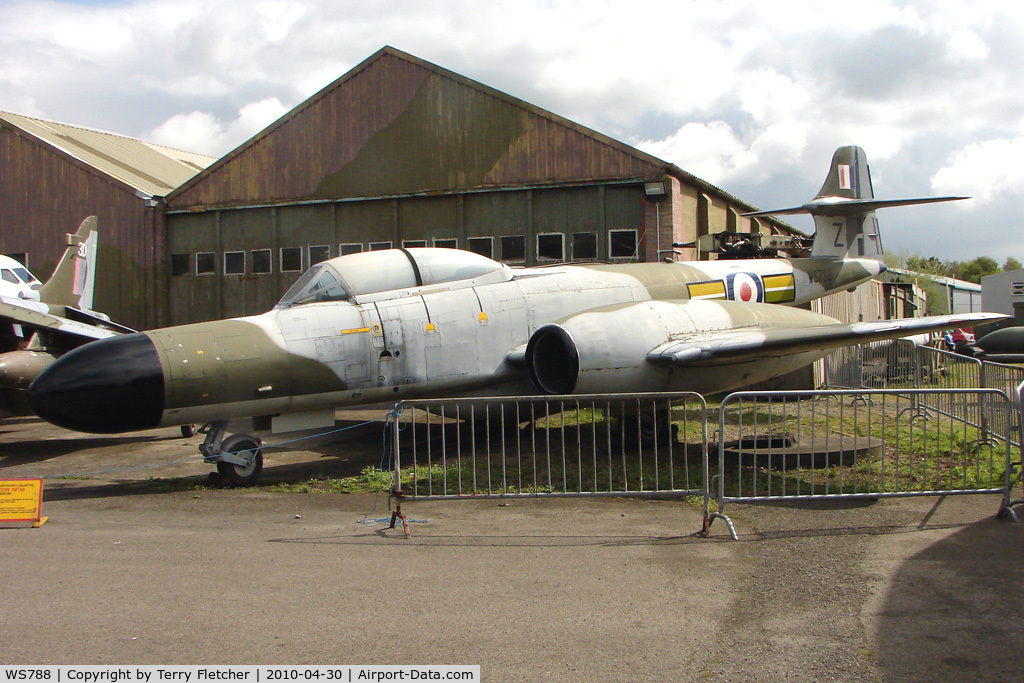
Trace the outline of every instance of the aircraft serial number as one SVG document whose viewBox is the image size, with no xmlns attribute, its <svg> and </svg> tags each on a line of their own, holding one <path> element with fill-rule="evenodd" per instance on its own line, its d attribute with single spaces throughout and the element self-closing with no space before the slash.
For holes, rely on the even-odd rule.
<svg viewBox="0 0 1024 683">
<path fill-rule="evenodd" d="M 831 271 L 827 269 L 815 269 L 807 271 L 807 274 L 811 282 L 825 284 L 831 280 Z"/>
<path fill-rule="evenodd" d="M 7 680 L 47 680 L 51 678 L 51 671 L 44 669 L 21 669 L 17 670 L 9 670 L 5 671 Z"/>
</svg>

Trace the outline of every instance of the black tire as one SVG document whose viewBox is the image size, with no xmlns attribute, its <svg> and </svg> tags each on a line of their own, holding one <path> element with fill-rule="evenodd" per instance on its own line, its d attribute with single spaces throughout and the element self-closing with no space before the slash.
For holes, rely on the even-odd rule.
<svg viewBox="0 0 1024 683">
<path fill-rule="evenodd" d="M 660 446 L 666 446 L 671 441 L 678 441 L 678 426 L 671 422 L 669 411 L 662 409 L 642 409 L 639 414 L 627 415 L 620 418 L 627 445 L 635 445 L 638 440 L 645 445 L 651 445 L 656 443 Z"/>
<path fill-rule="evenodd" d="M 255 438 L 245 435 L 234 435 L 226 440 L 222 446 L 223 451 L 233 454 L 239 454 L 247 451 L 254 452 L 254 456 L 249 466 L 245 467 L 222 461 L 217 463 L 217 469 L 224 481 L 228 484 L 235 487 L 250 487 L 256 484 L 262 472 L 263 460 L 261 443 Z"/>
<path fill-rule="evenodd" d="M 186 438 L 190 438 L 194 436 L 197 432 L 195 424 L 188 424 L 186 425 L 181 425 L 180 429 L 182 437 Z"/>
</svg>

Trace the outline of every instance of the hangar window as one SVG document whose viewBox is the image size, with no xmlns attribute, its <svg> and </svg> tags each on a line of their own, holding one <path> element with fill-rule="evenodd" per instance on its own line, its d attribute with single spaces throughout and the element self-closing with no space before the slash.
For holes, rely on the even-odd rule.
<svg viewBox="0 0 1024 683">
<path fill-rule="evenodd" d="M 308 251 L 309 265 L 311 266 L 326 260 L 330 258 L 330 247 L 325 245 L 321 245 L 319 246 L 309 246 Z"/>
<path fill-rule="evenodd" d="M 501 261 L 521 261 L 525 260 L 525 236 L 520 235 L 518 236 L 504 236 L 500 237 Z"/>
<path fill-rule="evenodd" d="M 299 247 L 280 248 L 280 272 L 293 272 L 302 270 L 302 249 Z"/>
<path fill-rule="evenodd" d="M 609 232 L 609 253 L 611 258 L 634 258 L 638 256 L 637 230 L 613 230 Z"/>
<path fill-rule="evenodd" d="M 572 259 L 576 261 L 597 259 L 597 233 L 593 232 L 585 232 L 581 233 L 573 233 L 572 238 Z"/>
<path fill-rule="evenodd" d="M 224 252 L 224 262 L 223 271 L 225 275 L 236 274 L 245 274 L 245 255 L 244 251 Z"/>
<path fill-rule="evenodd" d="M 342 256 L 356 253 L 360 253 L 363 251 L 363 247 L 361 243 L 343 243 L 339 245 L 339 256 Z"/>
<path fill-rule="evenodd" d="M 186 253 L 187 254 L 172 254 L 170 264 L 172 277 L 184 276 L 190 273 L 190 255 Z"/>
<path fill-rule="evenodd" d="M 564 261 L 564 235 L 557 233 L 537 235 L 537 254 L 538 260 L 544 261 L 549 260 Z"/>
<path fill-rule="evenodd" d="M 469 251 L 479 254 L 488 258 L 493 258 L 493 237 L 473 237 L 468 239 L 468 243 Z"/>
<path fill-rule="evenodd" d="M 206 275 L 215 273 L 215 254 L 212 252 L 202 252 L 196 254 L 196 275 Z"/>
<path fill-rule="evenodd" d="M 402 245 L 405 248 L 422 248 L 427 246 L 426 240 L 403 240 Z"/>
<path fill-rule="evenodd" d="M 392 241 L 387 241 L 385 242 L 370 242 L 369 247 L 370 251 L 375 251 L 391 249 L 392 247 Z"/>
<path fill-rule="evenodd" d="M 443 248 L 458 249 L 458 240 L 453 238 L 451 239 L 441 239 L 435 238 L 433 242 L 434 247 Z"/>
<path fill-rule="evenodd" d="M 270 249 L 251 250 L 252 272 L 256 274 L 268 274 L 272 272 L 272 258 Z"/>
</svg>

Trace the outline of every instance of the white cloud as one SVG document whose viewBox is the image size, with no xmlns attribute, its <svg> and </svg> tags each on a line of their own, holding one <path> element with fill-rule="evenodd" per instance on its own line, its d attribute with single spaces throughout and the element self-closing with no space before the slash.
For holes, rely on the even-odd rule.
<svg viewBox="0 0 1024 683">
<path fill-rule="evenodd" d="M 128 0 L 92 6 L 49 0 L 0 1 L 0 109 L 103 128 L 194 151 L 225 153 L 387 43 L 640 147 L 760 206 L 791 205 L 816 192 L 833 149 L 841 144 L 860 144 L 872 160 L 877 190 L 893 188 L 920 196 L 936 190 L 976 194 L 980 199 L 969 207 L 929 215 L 934 235 L 948 227 L 950 237 L 931 241 L 939 256 L 963 256 L 964 243 L 982 248 L 963 215 L 1017 197 L 1020 175 L 1015 166 L 1024 132 L 1019 103 L 1024 100 L 1024 4 L 1006 1 L 946 0 L 912 3 L 899 0 L 869 0 L 843 5 L 812 0 L 685 2 L 658 0 L 641 5 L 625 0 L 522 0 L 410 2 L 397 0 Z M 887 246 L 899 248 L 900 231 L 887 232 Z M 1005 214 L 994 210 L 983 217 L 987 226 Z"/>
<path fill-rule="evenodd" d="M 940 168 L 931 179 L 931 185 L 936 192 L 945 194 L 968 193 L 975 197 L 978 202 L 989 202 L 1008 195 L 1024 200 L 1024 164 L 1020 163 L 1024 155 L 1024 136 L 1011 139 L 1001 138 L 973 143 L 955 151 L 951 156 L 947 164 Z"/>
<path fill-rule="evenodd" d="M 213 113 L 196 111 L 175 115 L 145 135 L 145 139 L 167 146 L 217 156 L 223 155 L 247 140 L 285 114 L 289 109 L 274 97 L 243 106 L 237 113 L 237 117 L 229 121 L 218 119 Z"/>
</svg>

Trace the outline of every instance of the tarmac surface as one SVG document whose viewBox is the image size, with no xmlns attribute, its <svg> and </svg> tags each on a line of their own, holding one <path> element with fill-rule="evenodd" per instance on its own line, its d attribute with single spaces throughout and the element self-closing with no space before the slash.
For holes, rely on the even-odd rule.
<svg viewBox="0 0 1024 683">
<path fill-rule="evenodd" d="M 993 518 L 1000 500 L 990 495 L 855 502 L 729 506 L 739 542 L 716 520 L 710 538 L 700 538 L 701 510 L 682 501 L 623 499 L 487 499 L 405 502 L 412 538 L 377 522 L 389 518 L 386 496 L 278 492 L 269 489 L 196 489 L 209 469 L 195 454 L 201 437 L 181 438 L 176 428 L 118 437 L 73 434 L 29 418 L 0 421 L 0 478 L 77 475 L 76 479 L 45 479 L 43 512 L 50 520 L 38 530 L 23 524 L 0 528 L 0 664 L 477 664 L 488 681 L 1018 681 L 1024 661 L 1024 526 Z M 376 423 L 267 454 L 265 481 L 303 482 L 313 476 L 343 476 L 380 460 L 382 424 Z M 348 427 L 380 415 L 343 415 Z"/>
</svg>

